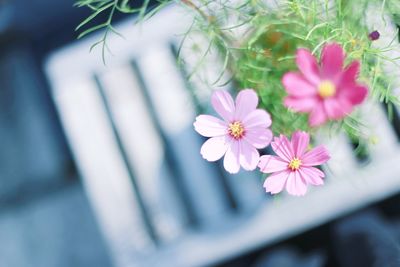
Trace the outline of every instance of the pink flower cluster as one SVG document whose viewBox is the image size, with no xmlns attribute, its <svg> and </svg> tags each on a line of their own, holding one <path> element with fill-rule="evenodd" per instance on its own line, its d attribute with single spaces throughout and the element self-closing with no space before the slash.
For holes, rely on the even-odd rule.
<svg viewBox="0 0 400 267">
<path fill-rule="evenodd" d="M 286 189 L 289 194 L 299 196 L 306 194 L 308 185 L 318 186 L 324 184 L 324 173 L 319 169 L 315 167 L 323 164 L 330 159 L 329 151 L 321 145 L 309 150 L 310 136 L 307 132 L 296 131 L 289 140 L 284 134 L 274 138 L 270 128 L 272 122 L 268 111 L 257 109 L 258 97 L 255 91 L 251 89 L 245 89 L 239 92 L 235 101 L 228 92 L 220 90 L 213 93 L 211 102 L 213 107 L 221 118 L 208 115 L 199 115 L 194 123 L 195 130 L 201 135 L 209 138 L 203 145 L 200 152 L 204 159 L 215 162 L 224 156 L 223 164 L 225 169 L 231 173 L 237 173 L 242 168 L 249 171 L 253 170 L 258 166 L 261 172 L 270 174 L 263 185 L 267 193 L 276 194 Z M 288 94 L 283 103 L 288 107 L 297 112 L 309 113 L 309 123 L 311 127 L 320 125 L 329 120 L 337 120 L 341 119 L 350 113 L 355 105 L 360 104 L 365 98 L 367 94 L 367 88 L 356 81 L 360 66 L 359 62 L 355 61 L 351 63 L 345 68 L 343 67 L 345 56 L 344 52 L 340 45 L 333 43 L 323 47 L 320 66 L 308 50 L 298 48 L 296 62 L 301 72 L 289 72 L 284 75 L 282 82 Z M 267 147 L 270 143 L 275 155 L 260 155 L 258 150 Z"/>
<path fill-rule="evenodd" d="M 258 150 L 264 148 L 272 142 L 272 132 L 268 128 L 271 124 L 271 117 L 265 110 L 257 109 L 258 101 L 257 93 L 250 89 L 240 91 L 235 102 L 227 91 L 216 91 L 212 97 L 212 104 L 216 112 L 221 116 L 222 120 L 216 117 L 208 115 L 199 115 L 194 123 L 195 130 L 200 134 L 206 137 L 210 137 L 201 148 L 200 153 L 207 161 L 216 161 L 224 156 L 224 168 L 231 173 L 238 173 L 241 165 L 245 170 L 253 170 L 258 166 L 263 173 L 274 173 L 266 181 L 264 185 L 266 191 L 275 194 L 280 192 L 285 188 L 290 195 L 305 195 L 308 184 L 319 185 L 323 184 L 324 173 L 313 166 L 322 164 L 329 159 L 329 153 L 322 145 L 309 151 L 309 135 L 304 132 L 295 132 L 290 142 L 284 135 L 274 139 L 271 145 L 277 156 L 265 155 L 260 157 Z"/>
<path fill-rule="evenodd" d="M 351 113 L 354 106 L 360 104 L 365 98 L 368 91 L 366 86 L 358 84 L 356 80 L 360 69 L 360 64 L 357 60 L 352 62 L 344 69 L 345 53 L 340 45 L 334 43 L 325 45 L 322 50 L 320 66 L 309 50 L 303 49 L 298 49 L 296 58 L 296 62 L 300 72 L 290 72 L 285 74 L 281 80 L 288 94 L 284 104 L 289 108 L 298 112 L 310 113 L 309 122 L 310 126 L 317 126 L 322 124 L 328 120 L 339 120 Z"/>
</svg>

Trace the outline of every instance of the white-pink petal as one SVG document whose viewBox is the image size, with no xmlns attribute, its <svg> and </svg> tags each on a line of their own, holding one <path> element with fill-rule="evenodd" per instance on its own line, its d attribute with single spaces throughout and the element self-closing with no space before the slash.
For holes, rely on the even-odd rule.
<svg viewBox="0 0 400 267">
<path fill-rule="evenodd" d="M 258 168 L 259 166 L 261 172 L 266 173 L 271 173 L 283 171 L 288 169 L 288 162 L 283 161 L 281 158 L 275 156 L 269 155 L 264 155 L 260 157 L 260 161 L 258 165 Z"/>
<path fill-rule="evenodd" d="M 202 146 L 200 152 L 203 158 L 209 161 L 215 161 L 219 159 L 224 155 L 228 148 L 228 145 L 226 141 L 226 137 L 225 136 L 221 136 L 219 137 L 213 137 L 207 140 Z"/>
<path fill-rule="evenodd" d="M 301 177 L 299 172 L 297 171 L 290 171 L 289 174 L 288 178 L 286 182 L 286 189 L 289 194 L 296 196 L 301 196 L 305 195 L 307 191 L 307 187 L 306 183 L 302 177 Z"/>
<path fill-rule="evenodd" d="M 245 132 L 244 138 L 247 142 L 253 146 L 258 149 L 260 149 L 264 148 L 269 145 L 273 137 L 272 131 L 268 129 L 260 128 L 251 128 Z"/>
<path fill-rule="evenodd" d="M 227 132 L 227 124 L 223 121 L 213 116 L 207 115 L 200 115 L 196 117 L 196 120 L 193 125 L 194 125 L 195 130 L 201 135 L 207 137 L 211 137 L 225 135 Z"/>
<path fill-rule="evenodd" d="M 242 121 L 245 128 L 260 127 L 266 128 L 270 126 L 272 122 L 271 119 L 270 114 L 264 110 L 260 109 L 256 109 L 248 114 Z"/>
<path fill-rule="evenodd" d="M 292 136 L 291 143 L 294 151 L 295 157 L 300 158 L 302 157 L 304 153 L 307 149 L 309 144 L 310 138 L 309 134 L 305 132 L 301 131 L 296 131 Z"/>
<path fill-rule="evenodd" d="M 284 188 L 288 177 L 290 173 L 289 171 L 280 171 L 282 172 L 277 172 L 273 174 L 266 178 L 266 179 L 263 186 L 265 188 L 266 192 L 270 192 L 272 194 L 276 194 L 281 192 Z"/>
<path fill-rule="evenodd" d="M 325 180 L 321 179 L 325 176 L 323 172 L 318 169 L 314 167 L 307 167 L 303 166 L 303 167 L 299 169 L 299 171 L 304 180 L 309 184 L 316 185 L 323 185 Z"/>
<path fill-rule="evenodd" d="M 309 151 L 305 153 L 301 159 L 302 161 L 302 165 L 305 166 L 313 166 L 320 165 L 324 163 L 330 159 L 330 156 L 328 151 L 324 146 L 320 145 Z"/>
<path fill-rule="evenodd" d="M 235 141 L 231 141 L 229 145 L 225 155 L 223 164 L 226 171 L 233 174 L 239 172 L 240 168 L 239 156 L 240 154 L 239 146 L 239 142 Z"/>
<path fill-rule="evenodd" d="M 244 89 L 239 92 L 236 98 L 236 108 L 234 120 L 243 120 L 248 114 L 256 109 L 258 104 L 258 97 L 255 91 L 251 89 Z"/>
<path fill-rule="evenodd" d="M 211 101 L 212 105 L 215 110 L 225 121 L 230 122 L 233 120 L 235 111 L 235 107 L 234 102 L 231 96 L 227 91 L 221 90 L 216 90 L 212 95 Z"/>
<path fill-rule="evenodd" d="M 239 162 L 240 160 L 240 165 L 246 170 L 251 171 L 255 169 L 256 168 L 259 161 L 260 156 L 258 150 L 253 146 L 249 144 L 244 140 L 239 141 L 240 147 L 240 156 Z"/>
<path fill-rule="evenodd" d="M 278 137 L 276 137 L 274 138 L 274 142 L 271 143 L 271 146 L 275 153 L 281 158 L 289 162 L 294 156 L 291 145 L 286 136 L 280 135 L 279 139 Z"/>
</svg>

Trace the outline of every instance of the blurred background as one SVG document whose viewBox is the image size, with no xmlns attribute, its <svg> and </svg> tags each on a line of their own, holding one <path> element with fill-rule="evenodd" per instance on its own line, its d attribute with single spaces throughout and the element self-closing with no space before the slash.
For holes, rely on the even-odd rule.
<svg viewBox="0 0 400 267">
<path fill-rule="evenodd" d="M 204 45 L 204 37 L 193 38 L 181 52 L 186 65 L 177 64 L 176 56 L 182 32 L 191 24 L 189 18 L 174 7 L 169 7 L 141 27 L 134 26 L 132 18 L 116 15 L 117 28 L 126 38 L 111 37 L 110 46 L 114 55 L 109 55 L 105 67 L 99 50 L 89 53 L 89 47 L 102 36 L 97 34 L 78 42 L 74 28 L 91 13 L 87 10 L 73 7 L 74 0 L 0 0 L 0 267 L 47 267 L 196 266 L 315 267 L 400 266 L 400 149 L 400 125 L 397 110 L 393 120 L 389 120 L 384 109 L 376 105 L 368 111 L 382 141 L 366 150 L 362 157 L 355 156 L 353 144 L 343 136 L 327 143 L 334 156 L 328 168 L 326 186 L 312 190 L 305 198 L 295 198 L 284 195 L 274 198 L 265 194 L 262 187 L 264 177 L 256 173 L 243 172 L 229 176 L 218 163 L 206 163 L 198 153 L 204 140 L 193 131 L 192 122 L 198 112 L 212 112 L 207 104 L 211 91 L 202 81 L 202 77 L 212 80 L 220 60 L 217 56 L 207 67 L 203 75 L 188 82 L 186 77 L 195 66 L 193 44 Z M 228 83 L 223 89 L 234 90 Z M 96 22 L 107 19 L 100 16 Z"/>
</svg>

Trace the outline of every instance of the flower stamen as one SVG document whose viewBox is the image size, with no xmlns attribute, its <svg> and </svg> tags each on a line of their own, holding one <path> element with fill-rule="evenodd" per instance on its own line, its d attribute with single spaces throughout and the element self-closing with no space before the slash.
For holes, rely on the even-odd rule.
<svg viewBox="0 0 400 267">
<path fill-rule="evenodd" d="M 334 96 L 336 92 L 336 88 L 335 84 L 330 81 L 323 81 L 319 84 L 318 88 L 318 92 L 321 98 L 328 98 Z"/>
<path fill-rule="evenodd" d="M 288 167 L 290 169 L 293 171 L 295 171 L 299 169 L 302 163 L 301 160 L 295 157 L 295 158 L 292 159 L 289 164 Z"/>
<path fill-rule="evenodd" d="M 232 137 L 236 139 L 240 139 L 244 134 L 244 128 L 241 123 L 242 122 L 236 121 L 234 122 L 229 124 L 228 128 L 228 132 Z"/>
</svg>

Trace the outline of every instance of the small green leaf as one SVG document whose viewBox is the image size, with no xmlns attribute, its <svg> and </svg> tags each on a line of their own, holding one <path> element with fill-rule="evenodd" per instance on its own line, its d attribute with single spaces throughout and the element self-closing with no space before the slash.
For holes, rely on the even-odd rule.
<svg viewBox="0 0 400 267">
<path fill-rule="evenodd" d="M 112 2 L 107 5 L 106 5 L 99 9 L 95 12 L 93 13 L 87 18 L 76 27 L 75 30 L 78 30 L 89 22 L 102 12 L 109 8 L 113 6 L 114 2 L 113 4 Z"/>
</svg>

